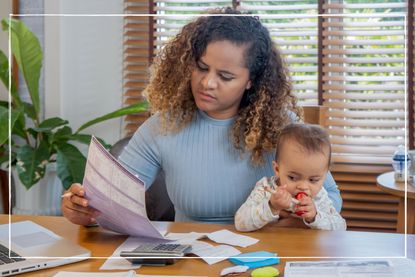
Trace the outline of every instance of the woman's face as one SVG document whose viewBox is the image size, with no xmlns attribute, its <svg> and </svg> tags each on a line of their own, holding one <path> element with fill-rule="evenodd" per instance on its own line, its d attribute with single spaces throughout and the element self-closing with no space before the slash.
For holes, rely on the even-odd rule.
<svg viewBox="0 0 415 277">
<path fill-rule="evenodd" d="M 205 52 L 201 57 L 191 75 L 191 90 L 197 106 L 199 109 L 205 112 L 211 117 L 217 119 L 225 119 L 233 117 L 237 114 L 238 108 L 245 90 L 250 88 L 251 82 L 249 79 L 249 70 L 245 66 L 245 62 L 244 55 L 246 46 L 238 46 L 229 41 L 225 40 L 223 41 L 218 41 L 208 44 Z"/>
</svg>

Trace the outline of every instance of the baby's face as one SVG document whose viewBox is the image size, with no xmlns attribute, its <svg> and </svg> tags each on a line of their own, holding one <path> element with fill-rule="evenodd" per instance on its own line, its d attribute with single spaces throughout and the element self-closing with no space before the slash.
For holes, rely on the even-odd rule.
<svg viewBox="0 0 415 277">
<path fill-rule="evenodd" d="M 287 140 L 280 151 L 279 156 L 279 161 L 274 161 L 273 165 L 276 176 L 278 176 L 281 185 L 286 185 L 288 191 L 293 197 L 300 192 L 304 192 L 311 197 L 315 197 L 322 187 L 328 171 L 328 149 L 324 153 L 320 152 L 314 152 L 312 153 L 305 150 L 296 142 Z"/>
</svg>

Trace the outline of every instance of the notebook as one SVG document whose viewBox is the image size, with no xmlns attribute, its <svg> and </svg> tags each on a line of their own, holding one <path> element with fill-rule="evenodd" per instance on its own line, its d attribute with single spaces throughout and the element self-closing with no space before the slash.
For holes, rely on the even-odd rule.
<svg viewBox="0 0 415 277">
<path fill-rule="evenodd" d="M 51 231 L 31 221 L 23 221 L 10 224 L 10 234 L 9 231 L 9 224 L 4 224 L 0 225 L 0 276 L 6 276 L 52 267 L 54 267 L 87 259 L 91 255 L 90 251 L 72 242 L 57 235 Z M 9 236 L 11 241 L 10 250 L 12 251 L 9 257 Z"/>
</svg>

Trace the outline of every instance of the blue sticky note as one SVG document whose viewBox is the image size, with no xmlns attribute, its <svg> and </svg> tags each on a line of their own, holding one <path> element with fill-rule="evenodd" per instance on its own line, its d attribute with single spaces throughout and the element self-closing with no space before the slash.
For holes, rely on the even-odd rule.
<svg viewBox="0 0 415 277">
<path fill-rule="evenodd" d="M 270 265 L 279 264 L 280 260 L 277 256 L 277 254 L 265 251 L 256 251 L 258 252 L 253 252 L 245 253 L 235 256 L 228 258 L 230 259 L 228 260 L 237 265 L 243 265 L 247 266 L 251 269 Z"/>
</svg>

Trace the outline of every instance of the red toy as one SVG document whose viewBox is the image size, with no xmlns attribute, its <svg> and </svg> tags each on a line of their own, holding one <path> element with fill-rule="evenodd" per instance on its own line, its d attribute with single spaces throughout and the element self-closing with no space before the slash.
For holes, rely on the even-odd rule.
<svg viewBox="0 0 415 277">
<path fill-rule="evenodd" d="M 302 199 L 304 196 L 309 196 L 304 192 L 300 192 L 296 194 L 295 198 L 298 200 Z M 297 210 L 296 215 L 300 216 L 304 214 L 304 212 L 302 211 L 298 211 Z"/>
</svg>

